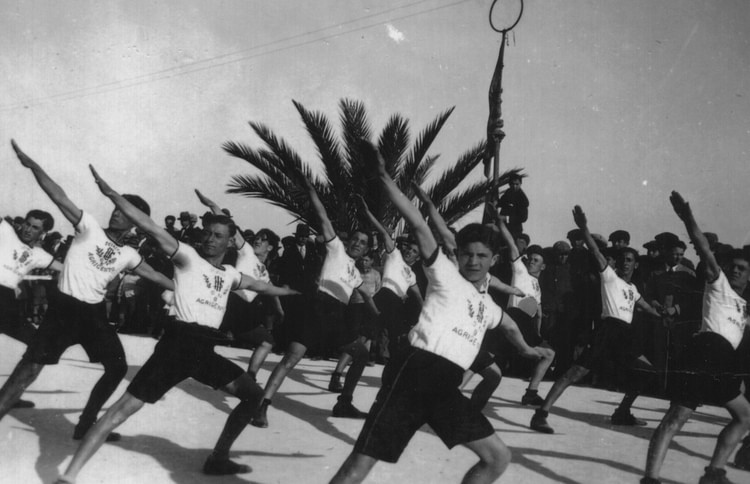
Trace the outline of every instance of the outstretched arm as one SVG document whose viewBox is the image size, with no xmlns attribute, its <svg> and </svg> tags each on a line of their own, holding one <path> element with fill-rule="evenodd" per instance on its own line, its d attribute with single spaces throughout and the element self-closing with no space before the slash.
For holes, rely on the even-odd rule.
<svg viewBox="0 0 750 484">
<path fill-rule="evenodd" d="M 131 221 L 139 228 L 148 235 L 151 236 L 165 253 L 170 255 L 175 253 L 178 247 L 178 243 L 176 239 L 170 235 L 167 231 L 158 225 L 147 215 L 132 204 L 121 195 L 111 188 L 99 175 L 93 166 L 89 165 L 90 169 L 101 192 L 106 196 L 111 199 L 117 208 Z"/>
<path fill-rule="evenodd" d="M 529 346 L 525 341 L 522 334 L 515 321 L 506 313 L 504 313 L 500 324 L 500 329 L 508 340 L 519 352 L 523 358 L 540 359 L 541 355 L 537 350 Z"/>
<path fill-rule="evenodd" d="M 374 215 L 369 208 L 363 197 L 360 194 L 359 198 L 362 211 L 370 223 L 378 232 L 383 240 L 384 246 L 388 253 L 392 252 L 395 248 L 395 244 L 387 229 L 382 224 Z"/>
<path fill-rule="evenodd" d="M 46 172 L 32 159 L 25 154 L 12 139 L 11 144 L 18 158 L 23 166 L 31 170 L 39 185 L 57 206 L 67 220 L 75 226 L 80 220 L 83 212 L 68 198 L 64 190 L 48 176 Z"/>
<path fill-rule="evenodd" d="M 587 219 L 585 214 L 580 206 L 576 205 L 574 208 L 573 213 L 574 220 L 578 228 L 581 230 L 585 243 L 594 256 L 600 273 L 607 268 L 607 263 L 606 259 L 599 249 L 590 232 L 587 223 Z"/>
<path fill-rule="evenodd" d="M 699 228 L 695 220 L 690 206 L 677 191 L 673 191 L 670 197 L 670 201 L 676 214 L 684 223 L 689 236 L 692 243 L 701 260 L 704 261 L 706 281 L 712 282 L 717 279 L 721 270 L 719 265 L 713 253 L 711 252 L 709 243 L 702 231 Z"/>
<path fill-rule="evenodd" d="M 510 259 L 512 261 L 516 261 L 520 257 L 520 253 L 513 237 L 506 225 L 503 217 L 497 217 L 497 225 L 499 228 L 501 236 L 506 245 L 508 246 Z"/>
<path fill-rule="evenodd" d="M 420 253 L 423 258 L 428 258 L 433 255 L 438 246 L 436 241 L 427 223 L 422 217 L 416 206 L 403 194 L 387 172 L 385 168 L 385 162 L 375 146 L 368 141 L 362 139 L 361 148 L 365 163 L 371 168 L 376 171 L 377 175 L 380 179 L 386 194 L 413 230 L 414 236 L 419 247 Z"/>
<path fill-rule="evenodd" d="M 245 274 L 242 274 L 242 278 L 239 287 L 236 289 L 248 289 L 262 295 L 273 296 L 284 296 L 297 295 L 301 294 L 300 292 L 286 287 L 277 287 L 270 283 L 255 279 Z"/>
<path fill-rule="evenodd" d="M 325 243 L 331 240 L 336 236 L 336 234 L 323 204 L 320 199 L 317 192 L 309 179 L 304 178 L 310 201 L 314 211 L 316 214 L 320 223 L 321 231 L 321 235 L 323 235 Z"/>
<path fill-rule="evenodd" d="M 432 200 L 420 186 L 412 181 L 412 186 L 418 199 L 425 205 L 428 211 L 429 221 L 441 238 L 446 250 L 453 255 L 457 248 L 454 235 L 440 213 Z"/>
<path fill-rule="evenodd" d="M 196 194 L 203 205 L 211 209 L 212 213 L 215 215 L 225 215 L 220 206 L 210 199 L 204 195 L 197 189 L 194 190 Z M 245 242 L 244 238 L 238 229 L 233 238 L 234 238 L 235 248 L 240 249 L 244 246 Z"/>
<path fill-rule="evenodd" d="M 513 286 L 504 283 L 499 279 L 495 276 L 491 276 L 489 284 L 489 287 L 498 291 L 505 294 L 518 296 L 519 297 L 525 297 L 525 293 L 521 290 Z"/>
<path fill-rule="evenodd" d="M 144 261 L 133 270 L 134 273 L 158 285 L 164 289 L 174 291 L 174 282 L 163 274 L 157 271 Z"/>
</svg>

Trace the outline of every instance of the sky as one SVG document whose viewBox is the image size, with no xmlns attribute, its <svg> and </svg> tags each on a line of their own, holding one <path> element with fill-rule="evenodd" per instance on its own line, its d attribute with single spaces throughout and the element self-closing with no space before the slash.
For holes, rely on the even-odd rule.
<svg viewBox="0 0 750 484">
<path fill-rule="evenodd" d="M 318 1 L 313 2 L 229 0 L 21 1 L 6 0 L 0 8 L 1 78 L 0 88 L 0 189 L 4 195 L 0 214 L 21 215 L 31 208 L 50 209 L 63 233 L 73 231 L 15 157 L 8 142 L 12 138 L 60 184 L 74 202 L 105 224 L 112 206 L 98 191 L 87 169 L 90 163 L 121 193 L 138 193 L 150 202 L 155 220 L 186 210 L 200 215 L 204 210 L 193 193 L 195 187 L 231 210 L 242 228 L 270 227 L 283 236 L 293 232 L 290 215 L 263 202 L 224 193 L 232 175 L 252 173 L 250 165 L 225 153 L 220 146 L 229 140 L 262 147 L 247 121 L 264 122 L 315 166 L 319 161 L 291 100 L 338 120 L 337 104 L 344 97 L 363 101 L 367 107 L 374 132 L 379 132 L 391 114 L 398 112 L 410 120 L 413 136 L 446 108 L 456 107 L 429 153 L 442 155 L 437 168 L 444 168 L 485 137 L 488 89 L 501 39 L 487 21 L 491 0 Z M 522 185 L 532 204 L 526 229 L 535 244 L 550 245 L 573 227 L 571 208 L 578 203 L 586 211 L 592 231 L 606 235 L 617 229 L 628 229 L 637 248 L 660 232 L 671 231 L 686 239 L 686 233 L 668 204 L 669 192 L 678 190 L 690 201 L 700 226 L 733 246 L 750 243 L 750 228 L 743 211 L 749 206 L 750 94 L 750 2 L 742 0 L 526 0 L 523 17 L 510 36 L 505 58 L 503 103 L 506 137 L 501 148 L 501 169 L 521 167 L 528 176 Z M 480 219 L 475 213 L 459 225 Z"/>
</svg>

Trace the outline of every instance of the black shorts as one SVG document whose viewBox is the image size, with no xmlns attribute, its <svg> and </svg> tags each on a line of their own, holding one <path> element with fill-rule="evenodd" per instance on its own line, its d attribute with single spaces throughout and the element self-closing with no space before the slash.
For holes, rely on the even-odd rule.
<svg viewBox="0 0 750 484">
<path fill-rule="evenodd" d="M 613 361 L 618 368 L 631 368 L 636 360 L 642 353 L 638 346 L 635 332 L 630 324 L 614 318 L 608 318 L 603 320 L 595 335 L 593 344 L 585 349 L 576 364 L 590 370 L 599 367 L 602 362 L 606 360 Z"/>
<path fill-rule="evenodd" d="M 688 343 L 688 354 L 685 368 L 678 372 L 672 377 L 668 392 L 672 402 L 688 408 L 696 409 L 699 404 L 723 405 L 740 395 L 742 378 L 736 375 L 742 372 L 739 354 L 725 338 L 716 333 L 706 332 L 701 332 L 694 335 Z"/>
<path fill-rule="evenodd" d="M 373 313 L 370 307 L 365 303 L 356 303 L 347 305 L 347 313 L 348 324 L 353 325 L 352 332 L 356 332 L 357 335 L 369 340 L 373 340 L 379 335 L 379 327 L 377 318 Z"/>
<path fill-rule="evenodd" d="M 481 348 L 476 357 L 472 363 L 469 369 L 471 371 L 474 373 L 480 373 L 495 363 L 495 359 L 494 355 L 490 352 Z"/>
<path fill-rule="evenodd" d="M 356 340 L 359 335 L 356 327 L 347 317 L 347 305 L 325 293 L 317 292 L 312 303 L 312 308 L 308 308 L 308 316 L 304 324 L 295 331 L 292 340 L 304 345 L 307 349 L 316 348 L 324 352 L 339 348 Z"/>
<path fill-rule="evenodd" d="M 36 329 L 31 323 L 24 318 L 20 302 L 16 298 L 14 290 L 6 287 L 0 286 L 0 334 L 6 334 L 11 337 L 28 345 L 33 339 Z"/>
<path fill-rule="evenodd" d="M 402 299 L 389 288 L 382 288 L 373 296 L 374 302 L 380 313 L 377 319 L 378 332 L 384 330 L 387 332 L 389 344 L 389 353 L 394 354 L 408 346 L 408 334 L 411 328 L 406 319 L 405 301 Z"/>
<path fill-rule="evenodd" d="M 80 344 L 86 352 L 91 362 L 101 362 L 105 364 L 125 362 L 125 353 L 114 326 L 107 323 L 105 303 L 89 304 L 62 293 L 56 292 L 42 322 L 23 358 L 27 361 L 39 364 L 56 364 L 66 349 L 76 344 Z"/>
<path fill-rule="evenodd" d="M 518 308 L 508 308 L 506 312 L 516 323 L 527 345 L 534 347 L 539 346 L 543 340 L 537 332 L 535 325 L 535 318 L 530 316 L 520 309 Z"/>
<path fill-rule="evenodd" d="M 233 293 L 230 293 L 224 318 L 220 327 L 221 331 L 231 333 L 235 339 L 234 346 L 247 347 L 255 347 L 263 343 L 274 344 L 274 339 L 271 333 L 272 328 L 265 325 L 269 314 L 271 314 L 270 301 L 266 298 L 259 296 L 249 303 Z"/>
<path fill-rule="evenodd" d="M 182 381 L 190 377 L 215 389 L 221 388 L 240 377 L 245 372 L 242 368 L 214 352 L 215 340 L 201 336 L 200 332 L 192 329 L 195 324 L 176 322 L 171 324 L 157 344 L 152 355 L 134 377 L 126 391 L 140 400 L 149 403 L 155 403 L 169 390 Z"/>
<path fill-rule="evenodd" d="M 385 367 L 382 378 L 382 386 L 370 411 L 353 451 L 387 462 L 395 463 L 416 431 L 424 424 L 428 424 L 449 448 L 488 437 L 494 433 L 494 428 L 479 410 L 472 408 L 470 401 L 459 389 L 464 371 L 461 367 L 441 357 L 425 351 L 413 349 L 391 359 Z"/>
</svg>

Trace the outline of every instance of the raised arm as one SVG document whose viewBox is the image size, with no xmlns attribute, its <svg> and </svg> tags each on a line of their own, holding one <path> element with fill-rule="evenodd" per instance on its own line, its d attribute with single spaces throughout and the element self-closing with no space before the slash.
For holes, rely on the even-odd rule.
<svg viewBox="0 0 750 484">
<path fill-rule="evenodd" d="M 526 295 L 523 291 L 513 286 L 504 283 L 494 275 L 490 277 L 489 287 L 507 295 L 514 295 L 520 297 L 525 297 Z"/>
<path fill-rule="evenodd" d="M 11 144 L 18 158 L 23 166 L 31 170 L 39 185 L 43 190 L 57 206 L 67 220 L 75 226 L 80 220 L 83 212 L 70 200 L 64 190 L 48 176 L 46 172 L 32 159 L 21 150 L 13 139 Z"/>
<path fill-rule="evenodd" d="M 366 217 L 370 223 L 378 232 L 383 240 L 384 246 L 388 253 L 392 252 L 395 248 L 395 244 L 387 229 L 382 224 L 374 215 L 369 208 L 361 194 L 358 198 L 360 202 L 362 212 Z"/>
<path fill-rule="evenodd" d="M 163 274 L 157 271 L 144 261 L 133 270 L 134 273 L 158 285 L 164 289 L 174 291 L 174 282 Z"/>
<path fill-rule="evenodd" d="M 260 280 L 255 279 L 245 274 L 242 274 L 242 278 L 238 289 L 248 289 L 262 295 L 271 296 L 284 296 L 297 295 L 302 294 L 298 291 L 285 287 L 278 287 Z"/>
<path fill-rule="evenodd" d="M 171 255 L 175 253 L 178 247 L 178 243 L 176 239 L 170 235 L 167 231 L 158 225 L 147 215 L 132 204 L 121 195 L 114 190 L 102 179 L 94 168 L 90 164 L 90 169 L 101 192 L 106 196 L 111 199 L 117 208 L 132 222 L 145 233 L 153 238 L 162 250 L 167 254 Z"/>
<path fill-rule="evenodd" d="M 516 261 L 520 257 L 520 253 L 513 237 L 506 225 L 503 217 L 497 217 L 497 225 L 500 231 L 501 236 L 503 240 L 509 249 L 509 256 L 511 261 Z"/>
<path fill-rule="evenodd" d="M 200 202 L 205 206 L 211 209 L 211 210 L 214 215 L 225 215 L 220 206 L 210 199 L 204 195 L 197 189 L 195 189 L 195 192 L 198 197 Z M 245 245 L 245 240 L 240 231 L 241 230 L 237 230 L 233 236 L 236 249 L 240 249 Z"/>
<path fill-rule="evenodd" d="M 450 253 L 455 253 L 457 247 L 454 234 L 450 229 L 430 197 L 426 194 L 420 186 L 412 181 L 412 186 L 418 199 L 425 205 L 428 211 L 429 221 L 440 237 L 446 249 Z"/>
<path fill-rule="evenodd" d="M 323 235 L 325 243 L 331 240 L 336 236 L 336 234 L 323 204 L 320 199 L 317 192 L 311 182 L 311 181 L 305 178 L 305 182 L 311 204 L 315 213 L 320 223 L 321 231 L 321 235 Z"/>
<path fill-rule="evenodd" d="M 709 243 L 702 231 L 699 228 L 695 220 L 690 206 L 677 191 L 672 191 L 670 197 L 670 201 L 676 214 L 684 223 L 690 239 L 699 257 L 704 263 L 706 280 L 711 283 L 717 279 L 721 270 L 719 265 L 713 253 L 711 252 Z"/>
<path fill-rule="evenodd" d="M 433 255 L 438 245 L 428 225 L 417 208 L 400 190 L 385 169 L 385 162 L 375 146 L 368 141 L 362 139 L 361 148 L 365 163 L 377 173 L 386 194 L 411 227 L 422 257 L 427 258 Z"/>
<path fill-rule="evenodd" d="M 605 271 L 607 264 L 606 259 L 599 249 L 589 230 L 587 223 L 587 217 L 580 206 L 576 205 L 573 211 L 573 217 L 577 227 L 581 230 L 585 244 L 594 256 L 599 272 Z"/>
</svg>

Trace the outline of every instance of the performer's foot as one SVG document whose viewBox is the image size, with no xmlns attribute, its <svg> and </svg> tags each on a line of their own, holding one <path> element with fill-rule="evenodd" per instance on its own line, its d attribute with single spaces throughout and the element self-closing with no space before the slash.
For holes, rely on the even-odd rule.
<svg viewBox="0 0 750 484">
<path fill-rule="evenodd" d="M 12 408 L 20 409 L 27 408 L 33 408 L 35 407 L 35 403 L 27 400 L 19 399 L 13 406 Z"/>
<path fill-rule="evenodd" d="M 271 402 L 269 399 L 264 399 L 258 409 L 256 415 L 252 419 L 250 423 L 254 426 L 260 428 L 267 428 L 269 424 L 267 417 L 267 409 Z"/>
<path fill-rule="evenodd" d="M 616 410 L 611 417 L 611 422 L 613 425 L 630 426 L 646 426 L 647 422 L 644 420 L 636 418 L 632 413 Z"/>
<path fill-rule="evenodd" d="M 538 408 L 532 417 L 530 424 L 530 428 L 538 432 L 550 434 L 554 434 L 554 430 L 547 422 L 548 412 Z"/>
<path fill-rule="evenodd" d="M 243 473 L 247 473 L 252 471 L 251 467 L 246 465 L 236 463 L 227 458 L 220 458 L 216 457 L 212 454 L 206 460 L 203 467 L 203 473 L 209 475 L 230 475 Z"/>
<path fill-rule="evenodd" d="M 333 408 L 332 413 L 333 417 L 343 418 L 362 419 L 366 418 L 368 414 L 359 410 L 351 403 L 351 399 L 346 399 L 342 400 L 340 399 Z"/>
<path fill-rule="evenodd" d="M 709 466 L 705 468 L 705 474 L 699 479 L 699 484 L 733 484 L 726 476 L 726 469 L 720 469 Z"/>
<path fill-rule="evenodd" d="M 83 439 L 88 431 L 94 424 L 84 425 L 80 423 L 75 427 L 73 435 L 73 439 L 78 441 Z M 121 440 L 121 435 L 116 432 L 111 432 L 104 441 L 109 442 L 115 442 Z"/>
<path fill-rule="evenodd" d="M 522 397 L 521 402 L 522 405 L 540 406 L 544 404 L 544 400 L 538 394 L 538 390 L 533 390 L 527 389 L 525 393 Z"/>
<path fill-rule="evenodd" d="M 330 382 L 329 383 L 328 390 L 335 393 L 341 393 L 343 390 L 343 385 L 340 380 L 342 375 L 340 373 L 334 372 L 331 376 Z"/>
</svg>

